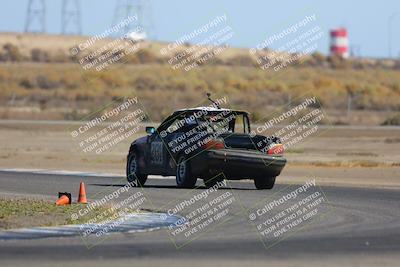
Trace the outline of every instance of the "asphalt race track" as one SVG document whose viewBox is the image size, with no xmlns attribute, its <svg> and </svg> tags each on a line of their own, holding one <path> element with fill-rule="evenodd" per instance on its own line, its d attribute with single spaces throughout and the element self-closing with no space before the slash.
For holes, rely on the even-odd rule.
<svg viewBox="0 0 400 267">
<path fill-rule="evenodd" d="M 328 200 L 332 211 L 310 225 L 267 249 L 245 215 L 232 216 L 227 223 L 205 234 L 178 250 L 168 237 L 168 233 L 163 229 L 149 232 L 126 234 L 113 234 L 103 242 L 89 249 L 83 243 L 80 237 L 54 238 L 27 240 L 16 240 L 0 241 L 0 262 L 9 265 L 49 266 L 62 265 L 73 266 L 74 262 L 83 261 L 89 266 L 107 265 L 108 260 L 113 260 L 112 266 L 126 265 L 133 266 L 138 262 L 150 266 L 170 266 L 187 265 L 196 266 L 200 262 L 216 263 L 222 260 L 231 265 L 241 266 L 252 263 L 265 266 L 269 263 L 297 266 L 306 266 L 314 262 L 318 266 L 335 266 L 345 261 L 347 265 L 375 265 L 398 262 L 400 252 L 400 190 L 368 188 L 352 188 L 321 186 Z M 69 191 L 76 195 L 80 180 L 85 181 L 89 201 L 97 193 L 110 188 L 116 189 L 124 185 L 125 181 L 117 177 L 106 177 L 67 175 L 52 175 L 1 171 L 0 176 L 0 194 L 12 194 L 29 196 L 38 195 L 55 199 L 58 191 Z M 161 206 L 168 201 L 172 201 L 189 190 L 176 188 L 174 179 L 157 177 L 150 177 L 144 189 L 150 196 L 154 206 Z M 249 209 L 257 201 L 284 188 L 286 184 L 279 184 L 271 191 L 256 191 L 252 182 L 232 182 L 233 192 L 239 196 L 244 207 Z"/>
</svg>

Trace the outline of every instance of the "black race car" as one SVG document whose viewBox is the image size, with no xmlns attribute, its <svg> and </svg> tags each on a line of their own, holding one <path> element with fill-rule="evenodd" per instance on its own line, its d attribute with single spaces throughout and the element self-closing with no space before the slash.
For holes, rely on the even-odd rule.
<svg viewBox="0 0 400 267">
<path fill-rule="evenodd" d="M 128 181 L 136 185 L 144 185 L 149 175 L 176 176 L 177 187 L 193 188 L 198 178 L 202 178 L 206 187 L 211 187 L 225 178 L 230 180 L 253 179 L 257 189 L 271 189 L 274 185 L 276 177 L 280 174 L 287 161 L 283 156 L 283 146 L 280 142 L 279 138 L 256 135 L 251 133 L 248 112 L 221 108 L 213 105 L 206 107 L 201 107 L 178 110 L 163 121 L 157 129 L 153 127 L 146 127 L 147 136 L 139 138 L 131 144 L 127 158 L 126 172 Z"/>
</svg>

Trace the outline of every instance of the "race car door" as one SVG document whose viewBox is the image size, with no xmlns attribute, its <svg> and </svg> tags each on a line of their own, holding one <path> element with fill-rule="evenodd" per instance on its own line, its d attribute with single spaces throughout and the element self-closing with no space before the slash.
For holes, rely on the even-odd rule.
<svg viewBox="0 0 400 267">
<path fill-rule="evenodd" d="M 158 133 L 153 133 L 149 138 L 148 147 L 148 151 L 150 152 L 148 156 L 148 161 L 150 168 L 152 172 L 158 174 L 162 174 L 165 172 L 166 156 L 166 150 L 165 150 L 163 141 L 159 135 Z"/>
</svg>

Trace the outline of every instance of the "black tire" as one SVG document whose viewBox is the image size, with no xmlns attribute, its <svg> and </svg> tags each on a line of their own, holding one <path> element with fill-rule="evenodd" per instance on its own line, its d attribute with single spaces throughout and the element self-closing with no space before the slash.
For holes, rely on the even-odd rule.
<svg viewBox="0 0 400 267">
<path fill-rule="evenodd" d="M 194 188 L 197 180 L 197 178 L 192 175 L 191 170 L 190 162 L 183 156 L 179 156 L 176 169 L 176 182 L 178 187 L 183 188 Z"/>
<path fill-rule="evenodd" d="M 255 187 L 259 190 L 268 189 L 272 189 L 275 183 L 276 177 L 264 177 L 262 178 L 255 178 L 254 181 Z"/>
<path fill-rule="evenodd" d="M 223 181 L 224 179 L 222 175 L 218 175 L 217 177 L 211 177 L 203 178 L 203 181 L 206 188 L 210 188 L 217 184 L 218 183 Z"/>
<path fill-rule="evenodd" d="M 141 174 L 139 168 L 139 166 L 137 160 L 137 156 L 136 152 L 133 152 L 129 154 L 127 162 L 126 173 L 128 182 L 135 186 L 143 186 L 147 180 L 147 175 Z"/>
</svg>

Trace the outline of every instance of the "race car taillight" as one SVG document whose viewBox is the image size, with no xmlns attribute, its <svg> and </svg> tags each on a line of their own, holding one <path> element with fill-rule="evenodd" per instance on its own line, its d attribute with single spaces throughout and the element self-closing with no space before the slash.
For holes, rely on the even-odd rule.
<svg viewBox="0 0 400 267">
<path fill-rule="evenodd" d="M 213 139 L 209 141 L 202 146 L 203 149 L 221 149 L 225 148 L 225 146 L 223 140 L 215 139 Z"/>
<path fill-rule="evenodd" d="M 284 146 L 281 144 L 274 144 L 267 150 L 267 154 L 272 154 L 270 155 L 279 154 L 283 154 L 284 150 Z"/>
</svg>

